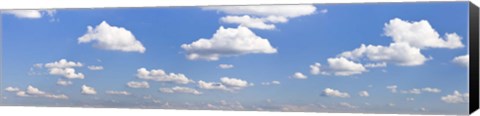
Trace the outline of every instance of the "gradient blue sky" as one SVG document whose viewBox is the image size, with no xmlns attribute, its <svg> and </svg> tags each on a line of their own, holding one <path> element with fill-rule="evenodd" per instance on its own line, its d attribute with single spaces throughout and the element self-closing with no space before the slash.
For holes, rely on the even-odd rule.
<svg viewBox="0 0 480 116">
<path fill-rule="evenodd" d="M 274 30 L 251 29 L 256 35 L 267 39 L 278 52 L 273 54 L 247 54 L 229 57 L 222 57 L 216 61 L 192 60 L 187 59 L 185 50 L 179 47 L 183 44 L 189 44 L 201 38 L 211 38 L 219 27 L 236 28 L 239 24 L 230 24 L 222 22 L 218 19 L 229 14 L 213 10 L 207 10 L 197 7 L 151 8 L 78 9 L 67 9 L 57 10 L 53 16 L 45 16 L 35 19 L 21 18 L 6 13 L 2 14 L 3 44 L 2 91 L 8 87 L 17 87 L 24 90 L 29 84 L 50 94 L 66 94 L 70 99 L 64 100 L 36 97 L 19 97 L 13 92 L 3 92 L 4 99 L 2 104 L 9 105 L 72 106 L 106 107 L 149 108 L 209 109 L 208 104 L 221 107 L 223 99 L 229 104 L 242 104 L 243 109 L 230 108 L 239 110 L 295 111 L 338 112 L 399 113 L 424 114 L 467 114 L 468 103 L 446 103 L 440 98 L 452 94 L 456 90 L 462 93 L 468 93 L 467 82 L 467 68 L 451 62 L 455 57 L 467 54 L 468 39 L 468 2 L 452 2 L 450 3 L 406 3 L 384 4 L 337 4 L 315 5 L 316 9 L 315 13 L 305 16 L 292 18 L 286 23 L 277 23 Z M 422 49 L 420 53 L 433 58 L 418 66 L 400 66 L 388 63 L 388 67 L 370 68 L 361 74 L 348 76 L 322 75 L 310 75 L 309 66 L 316 62 L 321 63 L 323 67 L 328 67 L 327 59 L 357 48 L 364 44 L 388 46 L 394 40 L 384 35 L 384 25 L 394 18 L 415 22 L 425 19 L 442 37 L 446 33 L 455 33 L 462 37 L 461 41 L 466 47 L 456 49 L 436 48 Z M 173 83 L 149 81 L 150 88 L 146 89 L 129 88 L 126 84 L 131 81 L 143 81 L 135 76 L 140 67 L 151 69 L 162 69 L 167 72 L 180 73 L 195 81 L 219 82 L 223 76 L 241 79 L 256 84 L 231 93 L 223 91 L 202 89 L 195 83 L 181 85 Z M 105 50 L 92 47 L 92 43 L 78 44 L 78 38 L 85 34 L 89 25 L 94 26 L 98 25 L 104 20 L 110 25 L 124 28 L 132 32 L 136 39 L 141 42 L 146 49 L 145 53 Z M 57 80 L 64 77 L 51 75 L 45 70 L 37 70 L 41 75 L 30 75 L 33 64 L 55 62 L 61 59 L 83 63 L 83 67 L 76 68 L 76 71 L 85 74 L 85 79 L 72 79 L 73 84 L 68 86 L 60 86 L 56 84 Z M 159 88 L 181 86 L 193 88 L 203 93 L 202 95 L 182 94 L 168 94 L 159 92 Z M 439 93 L 404 94 L 399 92 L 393 94 L 386 87 L 391 85 L 398 85 L 398 91 L 429 87 L 441 89 Z M 330 97 L 321 94 L 327 87 L 350 94 L 349 98 Z M 81 93 L 81 85 L 87 85 L 96 89 L 97 95 L 85 95 Z M 128 96 L 112 95 L 104 93 L 109 90 L 126 91 L 132 94 Z M 291 75 L 296 72 L 303 72 L 309 79 L 294 79 Z M 97 71 L 87 70 L 90 65 L 103 66 L 105 70 Z M 219 64 L 233 64 L 234 68 L 225 70 L 218 67 Z M 262 85 L 261 82 L 270 82 L 274 80 L 282 83 L 278 85 Z M 361 97 L 357 94 L 361 91 L 368 91 L 369 97 Z M 350 108 L 344 107 L 345 103 L 355 106 Z M 414 101 L 407 101 L 406 98 L 414 98 Z M 161 101 L 155 104 L 152 99 Z M 364 64 L 369 62 L 359 62 Z"/>
</svg>

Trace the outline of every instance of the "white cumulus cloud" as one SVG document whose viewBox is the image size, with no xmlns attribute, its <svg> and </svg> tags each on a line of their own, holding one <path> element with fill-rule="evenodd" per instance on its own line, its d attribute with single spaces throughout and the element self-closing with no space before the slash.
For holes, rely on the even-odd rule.
<svg viewBox="0 0 480 116">
<path fill-rule="evenodd" d="M 42 91 L 37 88 L 33 87 L 34 86 L 29 85 L 26 90 L 27 93 L 33 95 L 42 95 L 46 94 L 46 93 Z"/>
<path fill-rule="evenodd" d="M 198 87 L 204 89 L 218 90 L 231 91 L 232 91 L 232 90 L 228 88 L 224 85 L 222 83 L 214 82 L 206 82 L 201 80 L 199 81 L 198 82 Z"/>
<path fill-rule="evenodd" d="M 132 94 L 126 91 L 115 91 L 109 90 L 111 91 L 106 91 L 107 94 L 114 95 L 130 95 Z"/>
<path fill-rule="evenodd" d="M 415 21 L 408 21 L 397 18 L 395 18 L 386 23 L 384 29 L 385 33 L 384 34 L 389 37 L 393 38 L 394 42 L 399 43 L 407 43 L 413 47 L 424 49 L 422 48 L 447 48 L 452 49 L 465 47 L 464 46 L 461 41 L 461 37 L 455 33 L 446 33 L 444 37 L 440 37 L 438 33 L 430 24 L 427 20 Z"/>
<path fill-rule="evenodd" d="M 390 62 L 398 65 L 405 66 L 415 66 L 424 64 L 429 59 L 422 54 L 420 49 L 418 48 L 413 47 L 408 44 L 404 43 L 392 43 L 388 46 L 374 45 L 365 45 L 363 44 L 358 48 L 354 50 L 341 53 L 340 56 L 351 59 L 355 59 L 355 60 L 363 58 L 367 58 L 368 60 L 380 62 Z"/>
<path fill-rule="evenodd" d="M 127 83 L 127 86 L 131 88 L 150 88 L 150 87 L 149 83 L 145 81 L 139 82 L 133 81 L 131 81 Z"/>
<path fill-rule="evenodd" d="M 65 59 L 59 59 L 61 60 L 50 63 L 46 63 L 44 66 L 44 67 L 49 68 L 65 68 L 78 67 L 82 67 L 83 65 L 83 64 L 79 62 L 69 61 Z"/>
<path fill-rule="evenodd" d="M 9 14 L 13 15 L 18 18 L 31 19 L 37 19 L 41 18 L 46 15 L 53 17 L 53 15 L 57 12 L 54 10 L 6 10 L 1 12 L 3 14 Z"/>
<path fill-rule="evenodd" d="M 65 59 L 59 59 L 61 60 L 49 63 L 44 64 L 43 68 L 44 67 L 48 69 L 50 75 L 54 75 L 61 76 L 68 79 L 84 79 L 85 77 L 83 73 L 76 72 L 75 67 L 82 67 L 83 65 L 83 64 L 79 62 L 69 61 Z"/>
<path fill-rule="evenodd" d="M 141 79 L 147 80 L 151 80 L 161 82 L 171 82 L 179 84 L 185 84 L 192 83 L 195 82 L 184 75 L 185 74 L 179 73 L 168 73 L 161 69 L 154 69 L 150 70 L 150 71 L 145 68 L 139 68 L 137 71 L 137 77 Z"/>
<path fill-rule="evenodd" d="M 319 68 L 321 68 L 321 64 L 316 62 L 317 63 L 313 63 L 315 64 L 309 66 L 310 68 L 310 73 L 313 75 L 317 75 L 321 73 L 321 69 Z"/>
<path fill-rule="evenodd" d="M 82 36 L 78 38 L 78 43 L 86 43 L 95 42 L 93 46 L 97 48 L 108 50 L 120 51 L 125 52 L 136 52 L 143 53 L 147 50 L 146 49 L 141 42 L 137 40 L 137 39 L 132 33 L 132 32 L 122 27 L 113 26 L 109 25 L 106 21 L 102 21 L 101 23 L 94 28 L 95 27 L 89 26 L 87 28 L 87 33 L 86 33 Z"/>
<path fill-rule="evenodd" d="M 267 39 L 257 36 L 256 34 L 246 27 L 240 26 L 236 28 L 224 28 L 222 25 L 217 31 L 211 39 L 202 38 L 190 44 L 182 44 L 181 47 L 183 49 L 187 52 L 187 59 L 192 60 L 200 60 L 215 61 L 220 59 L 220 57 L 225 57 L 242 55 L 247 54 L 270 54 L 277 53 L 277 49 L 272 47 L 270 43 Z"/>
<path fill-rule="evenodd" d="M 424 92 L 431 93 L 440 93 L 441 91 L 441 89 L 428 87 L 423 88 L 419 89 L 420 88 L 415 88 L 408 90 L 402 90 L 401 93 L 408 94 L 420 94 Z"/>
<path fill-rule="evenodd" d="M 323 90 L 321 94 L 321 95 L 325 96 L 334 97 L 345 98 L 349 98 L 350 96 L 348 93 L 339 91 L 340 90 L 336 90 L 329 88 L 327 88 Z"/>
<path fill-rule="evenodd" d="M 456 64 L 467 67 L 469 66 L 469 55 L 468 54 L 466 55 L 458 56 L 453 59 L 452 62 L 456 63 Z"/>
<path fill-rule="evenodd" d="M 285 23 L 289 20 L 288 19 L 284 17 L 268 16 L 270 17 L 261 18 L 257 18 L 246 15 L 242 16 L 226 16 L 221 18 L 220 20 L 225 23 L 229 23 L 238 24 L 242 26 L 243 26 L 256 29 L 271 30 L 276 28 L 276 26 L 272 23 Z"/>
<path fill-rule="evenodd" d="M 51 68 L 49 72 L 49 74 L 54 75 L 62 76 L 69 79 L 83 79 L 86 77 L 82 74 L 84 73 L 77 73 L 75 69 L 73 68 Z"/>
<path fill-rule="evenodd" d="M 338 57 L 340 58 L 331 58 L 327 59 L 330 68 L 336 76 L 349 76 L 353 75 L 360 74 L 367 71 L 367 70 L 362 64 L 356 63 L 347 59 L 343 57 Z"/>
<path fill-rule="evenodd" d="M 466 93 L 462 94 L 458 91 L 454 91 L 454 93 L 450 95 L 444 96 L 441 97 L 441 100 L 447 103 L 457 104 L 458 103 L 468 103 L 469 101 L 469 93 Z"/>
<path fill-rule="evenodd" d="M 290 77 L 292 77 L 296 79 L 307 79 L 308 77 L 307 76 L 300 72 L 296 72 Z"/>
<path fill-rule="evenodd" d="M 369 97 L 370 96 L 368 92 L 366 91 L 360 91 L 359 94 L 359 96 L 364 97 Z"/>
<path fill-rule="evenodd" d="M 229 16 L 222 17 L 220 20 L 223 22 L 228 23 L 239 24 L 239 25 L 251 28 L 267 30 L 271 30 L 276 28 L 275 23 L 286 23 L 289 19 L 314 14 L 316 10 L 316 7 L 312 5 L 265 5 L 261 6 L 228 6 L 212 7 L 208 7 L 202 8 L 208 10 L 215 10 L 226 13 Z M 320 11 L 320 13 L 324 13 L 329 12 L 325 9 Z"/>
<path fill-rule="evenodd" d="M 261 6 L 257 5 L 253 6 L 223 6 L 205 7 L 202 9 L 209 10 L 215 10 L 223 12 L 227 14 L 236 15 L 245 15 L 264 16 L 276 16 L 291 17 L 291 18 L 309 15 L 313 14 L 316 10 L 316 7 L 313 5 L 260 5 Z"/>
<path fill-rule="evenodd" d="M 427 88 L 422 88 L 422 91 L 426 92 L 435 93 L 440 93 L 441 91 L 442 90 L 437 88 L 425 87 Z"/>
<path fill-rule="evenodd" d="M 16 92 L 20 91 L 20 89 L 16 87 L 9 87 L 5 88 L 5 91 L 10 92 Z"/>
<path fill-rule="evenodd" d="M 221 78 L 220 79 L 221 83 L 225 84 L 227 86 L 231 87 L 235 89 L 241 89 L 246 87 L 251 86 L 254 84 L 252 83 L 248 83 L 247 81 L 235 78 L 223 77 Z"/>
<path fill-rule="evenodd" d="M 87 95 L 93 95 L 97 94 L 96 90 L 92 87 L 90 87 L 86 85 L 82 85 L 81 90 L 82 90 L 81 93 Z"/>
<path fill-rule="evenodd" d="M 386 67 L 387 65 L 387 63 L 386 62 L 383 62 L 379 63 L 373 63 L 365 64 L 365 67 L 368 68 L 375 68 Z"/>
<path fill-rule="evenodd" d="M 408 94 L 421 94 L 421 90 L 416 88 L 414 88 L 410 90 L 405 90 L 401 91 L 401 93 Z"/>
<path fill-rule="evenodd" d="M 16 95 L 20 97 L 40 97 L 54 99 L 61 99 L 66 100 L 64 99 L 69 99 L 69 97 L 63 94 L 53 94 L 45 92 L 31 85 L 30 85 L 25 89 L 27 90 L 23 91 L 17 88 L 18 89 Z"/>
<path fill-rule="evenodd" d="M 192 88 L 186 87 L 174 86 L 176 87 L 170 88 L 160 88 L 160 90 L 159 88 L 160 92 L 165 93 L 182 93 L 191 94 L 198 95 L 203 94 L 203 93 L 197 90 Z"/>
<path fill-rule="evenodd" d="M 16 94 L 17 96 L 22 97 L 28 97 L 29 95 L 24 91 L 18 91 Z"/>
<path fill-rule="evenodd" d="M 407 21 L 397 18 L 395 18 L 384 24 L 384 35 L 391 38 L 394 41 L 387 46 L 377 45 L 367 45 L 363 44 L 358 48 L 351 51 L 347 51 L 340 54 L 339 56 L 344 57 L 348 59 L 359 61 L 367 60 L 369 61 L 373 61 L 376 63 L 366 64 L 365 67 L 369 68 L 386 67 L 387 63 L 391 63 L 402 66 L 414 66 L 423 65 L 427 61 L 431 59 L 422 54 L 422 50 L 429 48 L 442 48 L 453 49 L 465 47 L 461 41 L 463 38 L 455 33 L 446 33 L 445 37 L 441 37 L 435 29 L 431 26 L 429 22 L 425 20 L 417 21 Z"/>
<path fill-rule="evenodd" d="M 254 84 L 252 83 L 247 82 L 247 81 L 235 78 L 226 77 L 222 77 L 221 79 L 220 77 L 220 82 L 209 82 L 201 81 L 203 80 L 198 81 L 198 87 L 204 89 L 221 90 L 233 92 L 233 91 L 242 89 L 250 86 L 254 86 Z"/>
</svg>

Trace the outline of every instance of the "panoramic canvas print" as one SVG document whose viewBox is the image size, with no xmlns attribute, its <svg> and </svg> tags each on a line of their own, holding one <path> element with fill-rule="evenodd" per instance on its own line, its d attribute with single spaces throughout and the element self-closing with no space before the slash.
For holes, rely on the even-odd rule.
<svg viewBox="0 0 480 116">
<path fill-rule="evenodd" d="M 178 7 L 69 9 L 23 10 L 1 10 L 1 47 L 2 51 L 1 84 L 1 105 L 12 106 L 26 106 L 118 108 L 252 111 L 297 112 L 383 113 L 416 114 L 446 114 L 461 115 L 468 114 L 469 103 L 468 76 L 469 55 L 468 50 L 468 2 L 429 2 L 423 3 L 322 4 L 225 6 L 200 6 Z"/>
</svg>

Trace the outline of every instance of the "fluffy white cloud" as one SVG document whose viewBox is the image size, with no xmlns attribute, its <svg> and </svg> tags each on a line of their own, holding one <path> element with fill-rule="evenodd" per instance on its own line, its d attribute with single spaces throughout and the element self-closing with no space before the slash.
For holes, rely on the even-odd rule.
<svg viewBox="0 0 480 116">
<path fill-rule="evenodd" d="M 261 85 L 279 85 L 282 83 L 279 81 L 273 81 L 269 82 L 262 82 Z"/>
<path fill-rule="evenodd" d="M 276 26 L 272 23 L 284 23 L 288 22 L 288 19 L 284 17 L 281 17 L 271 16 L 263 18 L 259 18 L 251 17 L 247 15 L 243 15 L 245 16 L 226 16 L 221 18 L 220 20 L 223 22 L 228 23 L 239 24 L 239 25 L 251 28 L 267 30 L 271 30 L 276 28 Z"/>
<path fill-rule="evenodd" d="M 61 60 L 50 63 L 46 63 L 44 66 L 44 67 L 49 68 L 65 68 L 78 67 L 82 67 L 83 65 L 83 64 L 79 62 L 69 61 L 65 59 L 59 59 Z M 36 65 L 38 65 L 37 63 Z"/>
<path fill-rule="evenodd" d="M 393 63 L 402 66 L 416 66 L 421 65 L 425 62 L 431 59 L 426 57 L 422 54 L 421 50 L 429 48 L 445 48 L 452 49 L 465 47 L 464 46 L 461 41 L 462 38 L 455 33 L 447 33 L 444 38 L 440 37 L 439 35 L 426 20 L 423 20 L 416 22 L 405 21 L 397 18 L 395 18 L 386 23 L 384 29 L 384 35 L 393 39 L 393 42 L 388 45 L 390 46 L 374 45 L 368 45 L 362 44 L 360 47 L 353 50 L 344 52 L 338 56 L 343 57 L 353 60 L 367 60 L 376 62 L 377 63 L 366 64 L 365 67 L 370 68 L 382 67 L 386 67 L 388 63 Z"/>
<path fill-rule="evenodd" d="M 59 78 L 56 84 L 58 85 L 65 86 L 67 86 L 73 84 L 73 82 L 71 81 L 60 79 Z"/>
<path fill-rule="evenodd" d="M 389 62 L 394 63 L 398 65 L 405 66 L 415 66 L 424 64 L 425 61 L 430 60 L 422 54 L 420 49 L 418 48 L 413 47 L 408 44 L 404 43 L 391 43 L 390 46 L 381 46 L 369 45 L 367 46 L 363 44 L 358 48 L 354 50 L 341 53 L 340 56 L 347 58 L 356 60 L 365 57 L 372 61 L 383 62 Z"/>
<path fill-rule="evenodd" d="M 50 63 L 46 63 L 43 67 L 48 68 L 49 72 L 50 75 L 54 75 L 61 76 L 68 79 L 84 79 L 85 77 L 83 73 L 77 73 L 74 67 L 82 67 L 83 65 L 83 64 L 79 62 L 69 61 L 65 59 L 59 59 L 61 60 Z"/>
<path fill-rule="evenodd" d="M 204 89 L 220 90 L 229 91 L 233 91 L 231 90 L 221 83 L 215 82 L 206 82 L 201 80 L 199 81 L 198 82 L 198 87 Z"/>
<path fill-rule="evenodd" d="M 416 88 L 414 88 L 410 90 L 405 90 L 401 91 L 401 93 L 408 94 L 421 94 L 421 90 Z"/>
<path fill-rule="evenodd" d="M 443 39 L 439 35 L 425 19 L 417 22 L 410 22 L 395 18 L 386 23 L 384 27 L 384 35 L 393 39 L 393 42 L 387 46 L 377 45 L 368 45 L 362 44 L 360 47 L 350 51 L 346 51 L 340 54 L 335 58 L 329 58 L 328 61 L 330 68 L 327 72 L 320 72 L 320 64 L 315 64 L 310 66 L 312 74 L 324 74 L 328 75 L 333 72 L 337 76 L 349 76 L 369 71 L 365 68 L 373 68 L 386 67 L 389 62 L 401 66 L 415 66 L 422 65 L 427 61 L 431 59 L 422 54 L 421 50 L 429 48 L 442 48 L 455 49 L 464 47 L 461 41 L 463 39 L 455 33 L 446 33 Z M 461 56 L 454 58 L 453 62 L 460 64 L 468 64 L 468 56 Z M 355 62 L 361 62 L 363 61 L 369 61 L 373 63 L 363 65 Z M 421 90 L 413 90 L 411 91 L 406 91 L 403 93 L 417 93 Z M 396 88 L 390 88 L 392 92 L 396 92 Z"/>
<path fill-rule="evenodd" d="M 97 94 L 96 90 L 92 87 L 86 86 L 88 85 L 84 85 L 80 88 L 82 89 L 81 93 L 87 95 L 93 95 Z"/>
<path fill-rule="evenodd" d="M 216 10 L 228 14 L 229 16 L 222 17 L 220 20 L 223 22 L 228 23 L 239 24 L 239 25 L 251 28 L 267 30 L 271 30 L 276 28 L 275 23 L 286 23 L 291 18 L 309 15 L 314 14 L 316 10 L 316 7 L 312 5 L 276 5 L 272 6 L 268 5 L 261 6 L 229 6 L 211 7 L 207 7 L 203 9 L 210 10 Z M 321 13 L 325 13 L 329 11 L 322 10 Z"/>
<path fill-rule="evenodd" d="M 359 94 L 359 96 L 364 97 L 369 97 L 369 93 L 366 91 L 360 91 Z"/>
<path fill-rule="evenodd" d="M 199 95 L 203 93 L 198 91 L 198 90 L 192 88 L 186 87 L 182 87 L 176 86 L 172 88 L 162 88 L 158 89 L 161 91 L 159 92 L 166 93 L 183 93 L 190 94 Z"/>
<path fill-rule="evenodd" d="M 5 88 L 5 91 L 10 92 L 16 92 L 20 91 L 20 89 L 16 87 L 9 87 Z"/>
<path fill-rule="evenodd" d="M 41 97 L 53 99 L 68 99 L 69 97 L 63 94 L 59 94 L 57 95 L 48 93 L 41 90 L 33 86 L 29 85 L 25 91 L 22 91 L 17 88 L 18 90 L 16 94 L 17 96 L 22 97 Z"/>
<path fill-rule="evenodd" d="M 247 81 L 235 78 L 223 77 L 220 80 L 220 82 L 209 82 L 201 81 L 203 80 L 198 81 L 198 84 L 199 88 L 205 89 L 220 90 L 228 91 L 233 92 L 233 91 L 242 89 L 250 86 L 254 86 L 254 84 L 252 83 L 247 82 Z"/>
<path fill-rule="evenodd" d="M 405 90 L 401 91 L 401 93 L 408 94 L 421 94 L 422 92 L 435 93 L 440 93 L 441 91 L 441 90 L 437 88 L 425 87 L 426 88 L 417 89 L 419 88 L 414 88 L 410 90 Z"/>
<path fill-rule="evenodd" d="M 218 67 L 222 69 L 229 69 L 234 68 L 234 65 L 230 64 L 219 64 L 219 66 Z"/>
<path fill-rule="evenodd" d="M 310 68 L 310 73 L 313 75 L 317 75 L 321 73 L 321 68 L 320 70 L 321 64 L 319 63 L 314 63 L 314 64 L 309 66 Z"/>
<path fill-rule="evenodd" d="M 244 88 L 249 86 L 254 84 L 250 83 L 250 85 L 247 81 L 239 79 L 226 77 L 222 77 L 220 80 L 224 85 L 238 89 Z"/>
<path fill-rule="evenodd" d="M 292 77 L 296 79 L 307 79 L 308 77 L 307 76 L 300 72 L 296 72 L 290 77 Z"/>
<path fill-rule="evenodd" d="M 309 15 L 313 14 L 316 11 L 316 7 L 313 5 L 264 5 L 258 6 L 260 5 L 257 5 L 253 6 L 222 6 L 206 7 L 202 9 L 209 10 L 215 10 L 223 12 L 227 14 L 234 15 L 245 15 L 262 16 L 266 17 L 271 16 L 280 16 L 292 18 L 297 17 Z"/>
<path fill-rule="evenodd" d="M 9 10 L 7 11 L 2 11 L 2 13 L 9 14 L 11 14 L 19 18 L 37 19 L 42 17 L 42 12 L 41 14 L 40 10 Z"/>
<path fill-rule="evenodd" d="M 447 48 L 451 49 L 464 47 L 461 41 L 462 38 L 455 33 L 446 33 L 442 39 L 438 33 L 430 24 L 427 20 L 416 21 L 407 21 L 397 18 L 395 18 L 386 23 L 384 29 L 385 33 L 384 34 L 389 37 L 393 38 L 394 42 L 399 43 L 407 43 L 413 47 L 424 49 L 422 48 Z"/>
<path fill-rule="evenodd" d="M 326 96 L 332 97 L 347 98 L 351 96 L 348 94 L 349 93 L 338 91 L 340 90 L 336 90 L 329 88 L 327 88 L 323 90 L 321 95 Z"/>
<path fill-rule="evenodd" d="M 187 58 L 190 60 L 200 60 L 215 61 L 220 59 L 220 57 L 225 57 L 242 55 L 247 54 L 270 54 L 277 53 L 277 49 L 272 47 L 267 39 L 262 38 L 258 36 L 246 27 L 240 26 L 236 28 L 225 28 L 222 26 L 215 33 L 212 38 L 208 39 L 202 38 L 190 44 L 182 44 L 181 46 L 187 53 Z"/>
<path fill-rule="evenodd" d="M 435 93 L 440 93 L 441 91 L 441 90 L 437 88 L 433 88 L 427 87 L 426 88 L 422 88 L 422 91 L 426 92 Z"/>
<path fill-rule="evenodd" d="M 456 64 L 467 67 L 469 66 L 469 55 L 468 54 L 466 55 L 458 56 L 453 59 L 452 62 L 456 63 Z"/>
<path fill-rule="evenodd" d="M 69 97 L 63 94 L 57 95 L 51 94 L 47 94 L 43 97 L 54 99 L 68 99 Z"/>
<path fill-rule="evenodd" d="M 137 71 L 137 77 L 141 79 L 148 80 L 150 80 L 162 82 L 173 82 L 179 84 L 184 84 L 193 83 L 194 81 L 188 78 L 183 74 L 179 73 L 169 73 L 167 74 L 164 70 L 160 69 L 154 69 L 150 70 L 150 71 L 145 68 L 139 68 Z"/>
<path fill-rule="evenodd" d="M 24 91 L 18 91 L 16 94 L 17 96 L 22 97 L 28 97 L 29 95 Z"/>
<path fill-rule="evenodd" d="M 385 87 L 390 90 L 390 92 L 394 93 L 398 92 L 397 91 L 398 86 L 396 85 L 392 85 Z"/>
<path fill-rule="evenodd" d="M 49 70 L 49 74 L 54 75 L 62 76 L 69 79 L 84 79 L 85 75 L 84 77 L 83 73 L 76 73 L 75 69 L 73 68 L 52 68 L 50 69 Z"/>
<path fill-rule="evenodd" d="M 146 49 L 142 44 L 141 42 L 137 40 L 135 36 L 132 33 L 132 32 L 122 27 L 118 27 L 109 25 L 106 21 L 102 21 L 101 23 L 94 28 L 94 27 L 90 26 L 86 27 L 88 28 L 87 33 L 86 33 L 82 36 L 78 38 L 78 43 L 83 43 L 96 42 L 93 46 L 101 49 L 118 51 L 127 52 L 136 52 L 143 53 L 147 50 Z"/>
<path fill-rule="evenodd" d="M 367 71 L 367 69 L 361 64 L 350 61 L 343 57 L 338 57 L 340 58 L 331 58 L 327 59 L 330 68 L 334 73 L 335 75 L 340 76 L 349 76 L 353 75 L 360 74 Z"/>
<path fill-rule="evenodd" d="M 127 83 L 127 86 L 131 88 L 150 88 L 150 87 L 149 83 L 145 81 L 139 82 L 133 81 L 131 81 Z"/>
<path fill-rule="evenodd" d="M 458 91 L 454 91 L 454 93 L 453 94 L 441 97 L 441 100 L 447 103 L 453 103 L 451 104 L 460 103 L 468 103 L 469 101 L 469 93 L 466 93 L 462 94 Z"/>
<path fill-rule="evenodd" d="M 45 15 L 51 16 L 52 18 L 56 11 L 54 10 L 6 10 L 1 12 L 1 13 L 6 14 L 10 14 L 16 16 L 14 17 L 29 19 L 37 19 L 41 18 Z"/>
<path fill-rule="evenodd" d="M 102 70 L 105 68 L 102 66 L 88 66 L 88 69 L 97 71 L 98 70 Z"/>
<path fill-rule="evenodd" d="M 46 93 L 42 91 L 37 88 L 33 87 L 34 86 L 29 85 L 27 88 L 26 92 L 29 94 L 34 95 L 42 95 L 46 94 Z"/>
<path fill-rule="evenodd" d="M 423 88 L 413 88 L 409 90 L 401 90 L 400 93 L 407 94 L 422 94 L 423 92 L 432 93 L 439 93 L 443 90 L 437 88 L 427 87 Z M 396 93 L 398 90 L 398 86 L 396 85 L 392 85 L 385 87 L 391 91 L 389 92 Z"/>
<path fill-rule="evenodd" d="M 365 67 L 368 68 L 375 68 L 386 67 L 387 65 L 387 63 L 386 62 L 383 62 L 379 63 L 375 63 L 365 64 Z"/>
<path fill-rule="evenodd" d="M 116 95 L 130 95 L 132 94 L 126 91 L 106 91 L 107 94 Z"/>
</svg>

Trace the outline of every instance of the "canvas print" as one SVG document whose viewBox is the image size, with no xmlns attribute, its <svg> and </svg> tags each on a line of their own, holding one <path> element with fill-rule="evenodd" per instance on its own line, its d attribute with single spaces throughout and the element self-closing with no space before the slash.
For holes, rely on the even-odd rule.
<svg viewBox="0 0 480 116">
<path fill-rule="evenodd" d="M 2 50 L 1 105 L 12 106 L 81 107 L 108 108 L 167 109 L 250 111 L 299 112 L 430 114 L 466 115 L 469 107 L 468 70 L 469 58 L 468 45 L 468 2 L 424 2 L 418 3 L 323 4 L 261 5 L 239 6 L 201 6 L 179 7 L 128 8 L 62 9 L 24 10 L 1 10 L 1 46 Z"/>
</svg>

